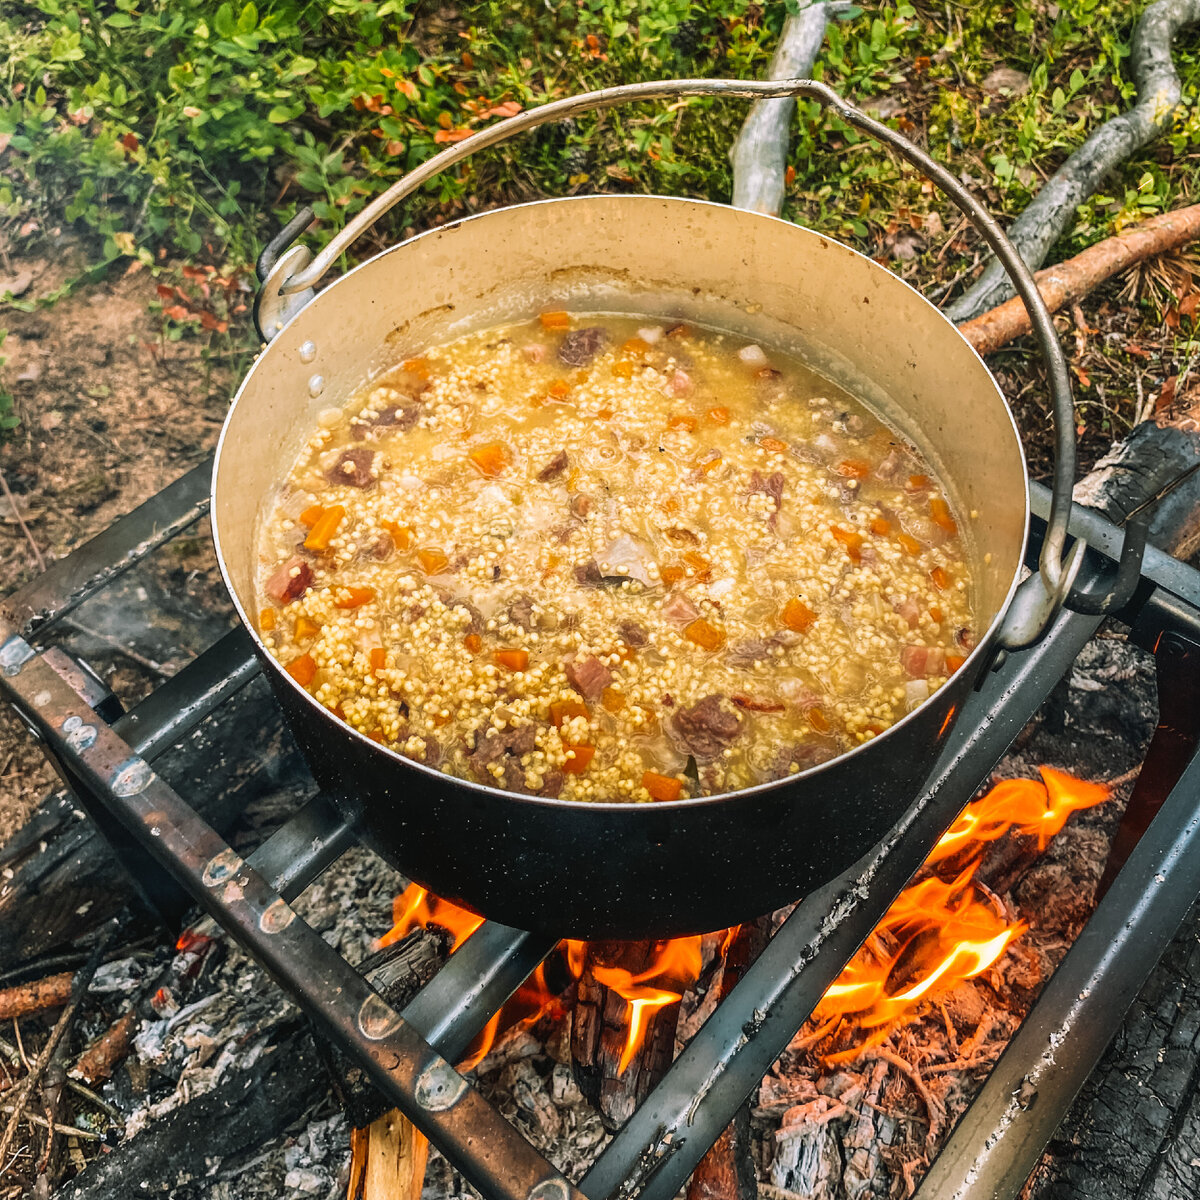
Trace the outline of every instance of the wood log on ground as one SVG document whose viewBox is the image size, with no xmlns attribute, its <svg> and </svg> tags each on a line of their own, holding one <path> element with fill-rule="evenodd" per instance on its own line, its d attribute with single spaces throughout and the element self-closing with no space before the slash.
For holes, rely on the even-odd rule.
<svg viewBox="0 0 1200 1200">
<path fill-rule="evenodd" d="M 1193 206 L 1160 215 L 1095 244 L 1075 257 L 1036 273 L 1038 289 L 1048 308 L 1053 312 L 1083 297 L 1107 279 L 1146 259 L 1178 249 L 1200 238 L 1200 205 Z M 960 325 L 960 331 L 981 355 L 988 354 L 1031 331 L 1031 322 L 1023 300 L 1018 296 Z"/>
<path fill-rule="evenodd" d="M 0 1020 L 7 1020 L 51 1008 L 59 1007 L 67 1002 L 71 994 L 73 972 L 64 972 L 55 975 L 0 991 Z"/>
<path fill-rule="evenodd" d="M 380 1117 L 365 1129 L 356 1129 L 352 1132 L 350 1181 L 347 1194 L 349 1200 L 420 1200 L 428 1153 L 428 1141 L 398 1110 L 393 1109 Z"/>
<path fill-rule="evenodd" d="M 1181 98 L 1181 82 L 1172 60 L 1172 44 L 1181 29 L 1200 21 L 1200 0 L 1157 0 L 1140 15 L 1131 38 L 1131 64 L 1138 95 L 1136 106 L 1096 129 L 1056 172 L 1006 232 L 1030 268 L 1040 267 L 1050 249 L 1075 219 L 1076 208 L 1097 189 L 1106 175 L 1170 127 Z M 973 286 L 944 311 L 956 322 L 967 321 L 991 309 L 1014 294 L 1007 276 L 999 264 L 994 261 Z"/>
</svg>

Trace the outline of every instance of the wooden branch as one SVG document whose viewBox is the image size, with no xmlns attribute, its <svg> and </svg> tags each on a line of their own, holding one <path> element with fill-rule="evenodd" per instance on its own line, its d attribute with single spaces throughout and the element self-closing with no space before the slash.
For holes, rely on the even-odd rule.
<svg viewBox="0 0 1200 1200">
<path fill-rule="evenodd" d="M 1072 258 L 1036 274 L 1039 291 L 1051 312 L 1082 298 L 1107 279 L 1148 258 L 1174 251 L 1200 238 L 1200 208 L 1200 204 L 1157 216 L 1095 244 Z M 980 354 L 989 354 L 1030 331 L 1031 321 L 1023 301 L 1018 296 L 961 325 L 960 330 Z"/>
<path fill-rule="evenodd" d="M 96 1084 L 107 1080 L 128 1054 L 141 1022 L 135 1008 L 131 1007 L 102 1034 L 91 1043 L 79 1058 L 71 1073 L 89 1084 Z"/>
<path fill-rule="evenodd" d="M 351 1173 L 347 1194 L 348 1200 L 419 1200 L 422 1191 L 428 1151 L 428 1140 L 397 1110 L 393 1110 L 380 1117 L 367 1128 L 352 1130 Z"/>
<path fill-rule="evenodd" d="M 73 972 L 65 972 L 39 980 L 0 990 L 0 1020 L 5 1020 L 64 1005 L 71 997 Z"/>
<path fill-rule="evenodd" d="M 1200 0 L 1159 0 L 1146 9 L 1135 26 L 1131 41 L 1132 69 L 1139 97 L 1135 106 L 1096 129 L 1059 169 L 1007 231 L 1025 262 L 1034 268 L 1039 267 L 1056 240 L 1071 226 L 1077 207 L 1096 190 L 1106 175 L 1171 126 L 1181 98 L 1181 83 L 1171 57 L 1171 45 L 1182 28 L 1200 21 Z M 969 321 L 1014 295 L 1007 276 L 998 262 L 992 262 L 977 282 L 944 311 L 955 322 Z"/>
<path fill-rule="evenodd" d="M 734 175 L 732 206 L 777 216 L 783 207 L 786 162 L 790 128 L 796 105 L 795 100 L 784 98 L 759 101 L 752 106 L 730 153 Z M 809 75 L 823 43 L 828 20 L 850 6 L 838 0 L 816 0 L 785 20 L 779 43 L 768 70 L 769 80 L 801 78 Z"/>
</svg>

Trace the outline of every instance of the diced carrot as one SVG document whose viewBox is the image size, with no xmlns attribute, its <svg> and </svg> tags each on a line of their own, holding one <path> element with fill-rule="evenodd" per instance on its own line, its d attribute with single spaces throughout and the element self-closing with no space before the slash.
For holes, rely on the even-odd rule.
<svg viewBox="0 0 1200 1200">
<path fill-rule="evenodd" d="M 570 318 L 568 313 L 564 311 L 548 311 L 540 314 L 539 319 L 543 329 L 552 330 L 567 329 L 570 325 Z"/>
<path fill-rule="evenodd" d="M 320 628 L 319 624 L 304 615 L 299 615 L 296 620 L 294 631 L 294 637 L 297 641 L 315 636 L 319 632 Z"/>
<path fill-rule="evenodd" d="M 687 638 L 702 648 L 711 652 L 718 650 L 723 646 L 726 640 L 726 635 L 724 631 L 703 618 L 698 618 L 687 625 L 684 629 L 684 633 Z"/>
<path fill-rule="evenodd" d="M 922 474 L 915 474 L 908 477 L 906 486 L 909 491 L 920 491 L 932 485 L 932 480 L 928 475 Z"/>
<path fill-rule="evenodd" d="M 682 782 L 675 778 L 662 775 L 652 771 L 645 771 L 642 778 L 642 785 L 655 801 L 673 801 L 680 798 L 682 791 Z"/>
<path fill-rule="evenodd" d="M 428 380 L 430 373 L 430 365 L 427 359 L 423 357 L 418 357 L 412 359 L 406 360 L 402 365 L 405 371 L 418 376 L 424 380 Z"/>
<path fill-rule="evenodd" d="M 950 512 L 947 502 L 941 497 L 935 496 L 930 499 L 929 505 L 931 516 L 934 522 L 947 532 L 953 535 L 957 533 L 957 525 Z"/>
<path fill-rule="evenodd" d="M 340 505 L 334 505 L 323 511 L 312 527 L 303 544 L 305 548 L 312 551 L 321 552 L 328 550 L 332 539 L 346 515 L 346 509 Z"/>
<path fill-rule="evenodd" d="M 438 727 L 448 724 L 452 718 L 449 713 L 435 712 L 432 717 L 433 724 Z"/>
<path fill-rule="evenodd" d="M 304 654 L 293 660 L 284 668 L 298 683 L 305 687 L 309 686 L 314 680 L 317 669 L 316 661 L 308 654 Z"/>
<path fill-rule="evenodd" d="M 522 649 L 501 649 L 493 652 L 493 658 L 496 664 L 512 671 L 523 671 L 527 668 L 529 660 L 529 653 Z"/>
<path fill-rule="evenodd" d="M 415 538 L 415 530 L 411 526 L 388 520 L 380 520 L 381 526 L 390 533 L 397 549 L 404 550 L 411 549 Z"/>
<path fill-rule="evenodd" d="M 337 607 L 341 609 L 355 609 L 375 599 L 376 595 L 375 590 L 370 587 L 346 587 L 344 595 L 335 601 Z"/>
<path fill-rule="evenodd" d="M 631 379 L 634 371 L 634 364 L 627 360 L 618 360 L 611 365 L 611 373 L 614 377 L 627 380 Z"/>
<path fill-rule="evenodd" d="M 602 690 L 601 701 L 603 706 L 608 712 L 615 713 L 619 711 L 624 707 L 625 701 L 625 695 L 620 690 L 613 687 L 607 687 Z"/>
<path fill-rule="evenodd" d="M 259 619 L 260 631 L 267 632 L 274 630 L 276 623 L 276 611 L 272 608 L 265 608 L 261 610 Z"/>
<path fill-rule="evenodd" d="M 682 566 L 674 565 L 669 565 L 661 568 L 660 575 L 665 586 L 669 587 L 673 587 L 679 583 L 686 575 L 686 570 Z"/>
<path fill-rule="evenodd" d="M 830 530 L 837 541 L 844 546 L 851 561 L 855 563 L 861 562 L 861 549 L 863 542 L 863 535 L 855 530 L 848 530 L 834 524 Z"/>
<path fill-rule="evenodd" d="M 482 649 L 483 641 L 481 635 L 477 633 L 468 633 L 463 640 L 463 644 L 468 651 L 473 654 L 477 654 Z"/>
<path fill-rule="evenodd" d="M 901 533 L 897 535 L 897 541 L 905 552 L 912 556 L 920 555 L 922 549 L 921 544 L 918 540 L 905 533 Z"/>
<path fill-rule="evenodd" d="M 598 419 L 607 420 L 611 419 L 614 415 L 614 410 L 607 408 L 603 408 L 598 411 L 596 415 Z"/>
<path fill-rule="evenodd" d="M 513 462 L 512 454 L 508 447 L 502 442 L 494 442 L 477 448 L 469 452 L 468 456 L 475 465 L 485 477 L 494 478 L 503 473 Z"/>
<path fill-rule="evenodd" d="M 728 407 L 722 406 L 718 406 L 708 410 L 706 415 L 708 420 L 715 424 L 724 425 L 728 423 L 731 415 Z"/>
<path fill-rule="evenodd" d="M 950 586 L 951 579 L 948 573 L 940 566 L 935 566 L 930 572 L 930 577 L 935 586 L 942 591 L 946 590 Z"/>
<path fill-rule="evenodd" d="M 566 773 L 575 774 L 583 774 L 588 768 L 595 753 L 595 747 L 590 745 L 563 745 L 567 756 L 562 768 Z"/>
<path fill-rule="evenodd" d="M 383 744 L 385 740 L 384 735 L 381 730 L 375 729 L 367 732 L 367 735 L 370 739 L 380 744 Z"/>
<path fill-rule="evenodd" d="M 939 606 L 934 605 L 930 607 L 929 614 L 932 620 L 937 624 L 941 624 L 944 619 L 944 614 L 942 610 Z"/>
<path fill-rule="evenodd" d="M 556 701 L 551 703 L 551 719 L 555 728 L 560 728 L 569 720 L 576 717 L 590 717 L 590 712 L 586 705 L 580 700 L 571 698 L 563 701 Z"/>
<path fill-rule="evenodd" d="M 300 522 L 308 528 L 311 529 L 325 512 L 325 508 L 317 503 L 305 509 L 299 516 Z"/>
<path fill-rule="evenodd" d="M 875 516 L 870 523 L 871 533 L 881 536 L 888 534 L 891 528 L 890 522 L 885 518 L 881 516 Z"/>
<path fill-rule="evenodd" d="M 662 504 L 662 510 L 668 515 L 676 515 L 680 510 L 680 504 L 677 498 L 671 497 Z"/>
<path fill-rule="evenodd" d="M 947 670 L 951 673 L 957 672 L 966 661 L 966 657 L 955 653 L 947 653 L 945 656 L 945 662 Z"/>
<path fill-rule="evenodd" d="M 369 668 L 374 675 L 383 670 L 386 664 L 386 651 L 381 647 L 374 647 L 369 652 Z"/>
<path fill-rule="evenodd" d="M 431 575 L 441 574 L 450 564 L 447 556 L 442 550 L 435 548 L 424 548 L 417 551 L 416 556 L 424 573 Z"/>
<path fill-rule="evenodd" d="M 570 394 L 570 385 L 564 380 L 556 380 L 549 385 L 548 394 L 551 398 L 558 400 L 563 400 Z"/>
<path fill-rule="evenodd" d="M 870 474 L 871 468 L 870 464 L 864 460 L 848 459 L 837 464 L 836 469 L 837 473 L 844 477 L 860 480 L 865 478 Z"/>
<path fill-rule="evenodd" d="M 683 430 L 689 432 L 694 432 L 697 426 L 697 422 L 695 417 L 684 414 L 673 414 L 669 416 L 667 423 L 667 428 L 671 430 Z"/>
<path fill-rule="evenodd" d="M 701 477 L 705 476 L 715 470 L 722 464 L 723 460 L 722 456 L 719 451 L 712 452 L 712 456 L 704 459 L 703 461 L 697 460 L 696 465 L 696 470 Z"/>
<path fill-rule="evenodd" d="M 568 476 L 566 486 L 569 494 L 574 494 L 577 490 L 580 473 L 579 469 L 572 469 Z"/>
<path fill-rule="evenodd" d="M 805 715 L 810 725 L 816 732 L 824 734 L 829 732 L 831 727 L 829 720 L 821 707 L 814 705 L 806 709 Z"/>
<path fill-rule="evenodd" d="M 622 346 L 622 350 L 627 353 L 636 354 L 641 354 L 649 351 L 650 346 L 645 340 L 637 336 L 628 339 Z"/>
<path fill-rule="evenodd" d="M 770 452 L 777 453 L 784 453 L 787 449 L 787 445 L 782 441 L 773 437 L 764 437 L 759 440 L 759 445 Z"/>
<path fill-rule="evenodd" d="M 713 572 L 711 564 L 707 558 L 695 551 L 688 551 L 683 554 L 683 559 L 691 568 L 698 582 L 706 583 L 711 581 Z"/>
<path fill-rule="evenodd" d="M 335 717 L 339 720 L 345 722 L 346 719 L 345 712 L 340 704 L 335 706 L 330 710 Z"/>
<path fill-rule="evenodd" d="M 635 657 L 635 649 L 626 642 L 619 642 L 614 650 L 621 662 L 627 662 Z"/>
<path fill-rule="evenodd" d="M 781 621 L 788 628 L 796 632 L 805 632 L 816 619 L 817 613 L 809 608 L 806 604 L 797 598 L 792 598 L 784 606 L 780 614 Z"/>
</svg>

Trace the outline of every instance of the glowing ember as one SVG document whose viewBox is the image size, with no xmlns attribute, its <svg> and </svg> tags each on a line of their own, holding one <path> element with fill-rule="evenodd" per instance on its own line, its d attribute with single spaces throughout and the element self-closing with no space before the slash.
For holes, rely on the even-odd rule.
<svg viewBox="0 0 1200 1200">
<path fill-rule="evenodd" d="M 974 880 L 985 844 L 998 839 L 1012 829 L 1037 838 L 1041 850 L 1062 827 L 1071 812 L 1101 803 L 1109 794 L 1108 789 L 1043 766 L 1042 783 L 1025 779 L 1003 781 L 967 808 L 926 859 L 925 868 L 953 857 L 967 862 L 951 880 L 930 874 L 901 893 L 864 945 L 826 993 L 814 1014 L 814 1021 L 832 1024 L 842 1017 L 852 1017 L 856 1027 L 867 1032 L 866 1042 L 829 1058 L 832 1062 L 855 1057 L 865 1046 L 881 1042 L 914 1008 L 991 967 L 1028 927 L 1023 921 L 1011 921 L 1000 902 Z"/>
</svg>

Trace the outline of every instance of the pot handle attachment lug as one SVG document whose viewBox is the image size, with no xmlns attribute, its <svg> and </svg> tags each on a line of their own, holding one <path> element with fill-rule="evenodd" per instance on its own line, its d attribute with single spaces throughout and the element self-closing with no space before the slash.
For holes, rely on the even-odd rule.
<svg viewBox="0 0 1200 1200">
<path fill-rule="evenodd" d="M 812 80 L 747 81 L 719 79 L 677 79 L 644 82 L 601 89 L 547 103 L 482 129 L 432 157 L 384 191 L 333 236 L 314 258 L 301 246 L 283 253 L 263 284 L 258 309 L 265 336 L 273 333 L 311 297 L 312 291 L 348 246 L 400 201 L 436 175 L 473 154 L 532 128 L 590 110 L 608 109 L 625 103 L 691 96 L 721 96 L 754 100 L 803 97 L 814 101 L 908 161 L 945 193 L 979 232 L 1003 266 L 1030 313 L 1033 335 L 1047 364 L 1055 432 L 1055 466 L 1050 513 L 1039 559 L 1040 589 L 1022 588 L 1006 613 L 995 644 L 1011 651 L 1032 645 L 1045 634 L 1071 590 L 1087 546 L 1080 540 L 1067 549 L 1067 532 L 1076 467 L 1073 399 L 1066 361 L 1049 314 L 1031 272 L 992 215 L 948 170 L 910 140 L 859 110 L 825 84 Z"/>
</svg>

